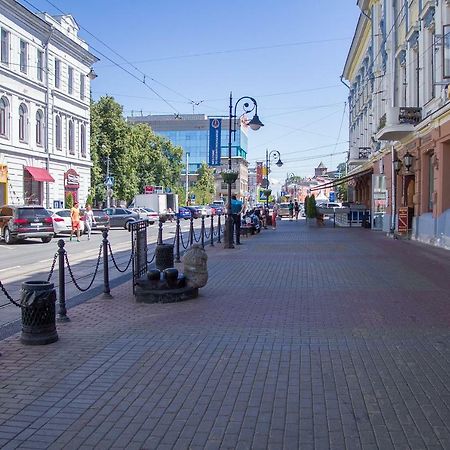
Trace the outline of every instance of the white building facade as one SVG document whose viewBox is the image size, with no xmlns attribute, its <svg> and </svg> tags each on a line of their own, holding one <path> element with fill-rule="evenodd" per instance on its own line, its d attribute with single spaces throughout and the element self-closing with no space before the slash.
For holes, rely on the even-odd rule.
<svg viewBox="0 0 450 450">
<path fill-rule="evenodd" d="M 83 204 L 86 200 L 90 183 L 91 164 L 89 146 L 90 112 L 90 81 L 94 77 L 91 67 L 98 59 L 89 52 L 87 44 L 78 37 L 79 26 L 71 16 L 50 16 L 46 14 L 34 14 L 14 0 L 0 0 L 0 204 L 40 204 L 46 207 L 62 207 L 69 193 Z"/>
</svg>

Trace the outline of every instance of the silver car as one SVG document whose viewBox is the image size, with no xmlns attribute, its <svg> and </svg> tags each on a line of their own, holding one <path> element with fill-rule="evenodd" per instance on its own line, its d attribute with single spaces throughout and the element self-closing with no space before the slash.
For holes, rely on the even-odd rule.
<svg viewBox="0 0 450 450">
<path fill-rule="evenodd" d="M 104 211 L 109 217 L 110 221 L 110 226 L 111 228 L 115 227 L 119 227 L 127 229 L 129 224 L 140 219 L 140 217 L 138 213 L 125 208 L 117 207 L 111 208 L 105 208 Z"/>
</svg>

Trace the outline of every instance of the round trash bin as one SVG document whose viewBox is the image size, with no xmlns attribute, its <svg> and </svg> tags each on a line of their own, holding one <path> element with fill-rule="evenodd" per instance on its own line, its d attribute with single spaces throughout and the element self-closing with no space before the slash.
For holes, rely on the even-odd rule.
<svg viewBox="0 0 450 450">
<path fill-rule="evenodd" d="M 174 246 L 171 244 L 157 244 L 155 251 L 155 267 L 161 271 L 165 269 L 174 267 Z"/>
<path fill-rule="evenodd" d="M 56 292 L 54 288 L 54 284 L 46 281 L 28 281 L 22 283 L 21 297 L 20 301 L 22 316 L 22 328 L 21 343 L 28 345 L 45 345 L 58 341 L 58 336 L 55 321 L 55 312 Z"/>
</svg>

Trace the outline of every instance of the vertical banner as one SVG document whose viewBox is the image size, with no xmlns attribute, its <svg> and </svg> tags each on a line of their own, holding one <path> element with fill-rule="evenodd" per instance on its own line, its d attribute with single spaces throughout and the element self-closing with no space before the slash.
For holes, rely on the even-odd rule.
<svg viewBox="0 0 450 450">
<path fill-rule="evenodd" d="M 220 166 L 221 162 L 221 123 L 222 119 L 216 119 L 210 119 L 209 134 L 209 151 L 208 166 Z"/>
<path fill-rule="evenodd" d="M 263 162 L 257 162 L 256 165 L 256 182 L 259 186 L 260 185 L 262 184 L 263 176 Z"/>
</svg>

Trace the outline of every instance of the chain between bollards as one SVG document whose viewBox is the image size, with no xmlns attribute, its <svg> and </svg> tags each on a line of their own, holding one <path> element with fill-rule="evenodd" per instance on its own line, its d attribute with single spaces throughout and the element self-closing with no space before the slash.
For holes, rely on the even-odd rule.
<svg viewBox="0 0 450 450">
<path fill-rule="evenodd" d="M 176 253 L 175 262 L 179 263 L 180 261 L 181 263 L 180 256 L 180 221 L 179 217 L 177 217 L 176 224 Z"/>
<path fill-rule="evenodd" d="M 219 214 L 218 219 L 218 238 L 217 242 L 220 243 L 221 243 L 221 214 Z"/>
<path fill-rule="evenodd" d="M 110 292 L 109 273 L 108 249 L 108 231 L 104 230 L 102 234 L 103 238 L 103 260 L 104 282 L 104 287 L 103 296 L 107 298 L 111 298 L 112 296 Z"/>
<path fill-rule="evenodd" d="M 67 312 L 65 300 L 65 254 L 66 252 L 64 248 L 65 244 L 64 240 L 60 239 L 58 242 L 58 257 L 59 279 L 59 310 L 57 316 L 57 322 L 67 322 L 71 319 L 67 316 Z"/>
</svg>

